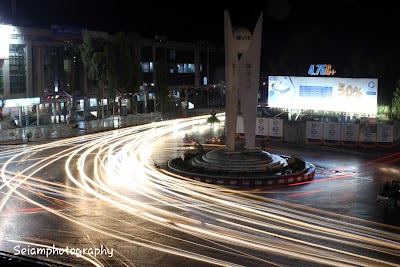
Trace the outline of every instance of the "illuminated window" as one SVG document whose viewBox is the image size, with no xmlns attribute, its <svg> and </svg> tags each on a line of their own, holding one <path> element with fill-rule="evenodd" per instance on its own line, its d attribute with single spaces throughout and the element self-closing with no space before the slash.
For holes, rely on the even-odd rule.
<svg viewBox="0 0 400 267">
<path fill-rule="evenodd" d="M 26 58 L 25 45 L 15 44 L 10 44 L 9 54 L 10 76 L 10 93 L 22 93 L 26 92 L 27 85 L 26 82 Z"/>
<path fill-rule="evenodd" d="M 154 71 L 154 69 L 153 62 L 141 62 L 141 64 L 140 62 L 143 73 L 150 73 Z"/>
<path fill-rule="evenodd" d="M 184 64 L 184 73 L 195 73 L 195 65 L 193 64 L 188 63 Z"/>
<path fill-rule="evenodd" d="M 191 63 L 179 63 L 181 64 L 176 64 L 177 68 L 177 72 L 180 73 L 195 73 L 195 65 Z"/>
</svg>

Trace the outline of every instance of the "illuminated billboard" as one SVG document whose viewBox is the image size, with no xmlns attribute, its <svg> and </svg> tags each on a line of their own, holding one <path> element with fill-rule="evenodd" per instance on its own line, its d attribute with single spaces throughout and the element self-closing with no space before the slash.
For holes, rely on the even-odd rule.
<svg viewBox="0 0 400 267">
<path fill-rule="evenodd" d="M 377 110 L 378 79 L 368 78 L 350 78 L 328 77 L 305 77 L 283 76 L 269 76 L 268 89 L 268 107 L 309 110 L 321 110 L 375 115 Z"/>
</svg>

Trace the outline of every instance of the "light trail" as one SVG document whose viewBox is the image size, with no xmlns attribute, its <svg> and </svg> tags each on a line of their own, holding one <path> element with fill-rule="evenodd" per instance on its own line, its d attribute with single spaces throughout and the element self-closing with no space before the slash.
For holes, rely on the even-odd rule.
<svg viewBox="0 0 400 267">
<path fill-rule="evenodd" d="M 306 266 L 400 266 L 400 228 L 384 225 L 260 196 L 260 192 L 241 191 L 195 181 L 157 168 L 153 161 L 154 153 L 176 155 L 186 150 L 173 147 L 177 143 L 173 136 L 181 131 L 202 129 L 208 116 L 201 116 L 194 118 L 166 121 L 120 129 L 113 131 L 55 141 L 51 143 L 14 149 L 0 154 L 4 162 L 1 173 L 1 184 L 0 220 L 22 212 L 46 212 L 88 231 L 102 235 L 104 244 L 109 237 L 125 244 L 134 245 L 218 266 L 288 266 L 301 262 Z M 114 259 L 82 257 L 81 261 L 94 266 L 108 266 L 108 260 L 131 266 L 130 258 L 120 248 Z M 50 181 L 42 174 L 51 172 L 56 164 L 64 166 L 63 183 Z M 15 239 L 7 239 L 12 243 L 24 243 L 39 247 L 47 247 L 49 242 Z M 24 207 L 7 208 L 14 200 L 23 201 Z M 398 154 L 374 163 L 378 166 L 388 160 L 397 161 Z M 97 221 L 81 215 L 87 213 L 103 219 Z M 347 178 L 347 174 L 330 178 Z M 117 230 L 109 225 L 120 225 Z M 316 192 L 296 193 L 311 194 Z M 166 142 L 172 146 L 165 147 Z"/>
</svg>

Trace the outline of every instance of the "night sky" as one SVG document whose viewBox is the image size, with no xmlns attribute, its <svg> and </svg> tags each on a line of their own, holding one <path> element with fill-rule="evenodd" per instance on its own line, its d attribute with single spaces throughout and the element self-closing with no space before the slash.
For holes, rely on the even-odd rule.
<svg viewBox="0 0 400 267">
<path fill-rule="evenodd" d="M 12 20 L 16 25 L 48 28 L 55 24 L 75 26 L 112 33 L 127 31 L 137 33 L 142 37 L 151 38 L 157 35 L 166 35 L 168 40 L 188 42 L 199 40 L 209 41 L 214 44 L 223 44 L 224 32 L 224 9 L 229 10 L 232 26 L 243 26 L 253 31 L 259 16 L 263 11 L 263 33 L 261 66 L 263 75 L 281 75 L 308 76 L 307 72 L 310 64 L 331 64 L 336 71 L 337 77 L 379 78 L 379 98 L 385 101 L 389 100 L 400 76 L 400 54 L 397 42 L 400 25 L 396 2 L 383 0 L 377 2 L 356 0 L 319 1 L 314 0 L 302 1 L 278 0 L 256 1 L 243 1 L 242 6 L 231 1 L 194 1 L 180 2 L 164 1 L 160 2 L 150 1 L 56 0 L 17 0 L 16 16 L 11 16 L 11 0 L 0 0 L 0 15 L 5 22 Z"/>
</svg>

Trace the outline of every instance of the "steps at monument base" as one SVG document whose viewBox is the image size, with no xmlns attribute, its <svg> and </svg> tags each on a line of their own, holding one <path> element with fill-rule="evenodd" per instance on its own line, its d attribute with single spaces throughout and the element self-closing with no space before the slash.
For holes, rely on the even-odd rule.
<svg viewBox="0 0 400 267">
<path fill-rule="evenodd" d="M 266 173 L 270 171 L 274 171 L 279 170 L 287 166 L 287 161 L 278 155 L 272 154 L 262 150 L 244 151 L 227 152 L 223 150 L 213 150 L 203 155 L 197 156 L 191 159 L 191 166 L 203 168 L 206 170 L 230 173 Z"/>
</svg>

